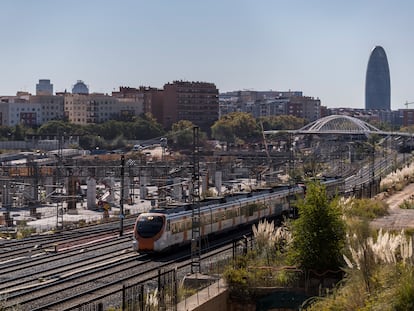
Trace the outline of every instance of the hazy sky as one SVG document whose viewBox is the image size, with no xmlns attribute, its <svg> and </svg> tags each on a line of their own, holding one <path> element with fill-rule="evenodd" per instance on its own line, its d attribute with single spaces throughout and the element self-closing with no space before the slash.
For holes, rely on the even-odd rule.
<svg viewBox="0 0 414 311">
<path fill-rule="evenodd" d="M 388 56 L 391 78 L 391 109 L 403 108 L 406 101 L 414 101 L 414 0 L 284 0 L 109 0 L 0 0 L 0 95 L 13 95 L 20 90 L 35 92 L 35 85 L 39 79 L 51 79 L 55 91 L 70 91 L 76 80 L 84 80 L 92 92 L 109 93 L 121 86 L 137 87 L 142 85 L 162 88 L 163 84 L 177 80 L 214 82 L 221 92 L 243 89 L 264 90 L 301 90 L 306 96 L 319 97 L 324 106 L 364 108 L 365 73 L 369 55 L 375 45 L 383 46 Z"/>
</svg>

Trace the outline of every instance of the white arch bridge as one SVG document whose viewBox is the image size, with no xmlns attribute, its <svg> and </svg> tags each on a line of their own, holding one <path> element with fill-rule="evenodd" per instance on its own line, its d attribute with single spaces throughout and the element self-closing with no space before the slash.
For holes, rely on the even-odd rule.
<svg viewBox="0 0 414 311">
<path fill-rule="evenodd" d="M 287 132 L 297 134 L 328 134 L 351 135 L 364 135 L 369 136 L 373 134 L 384 136 L 400 136 L 413 137 L 413 133 L 401 132 L 389 132 L 383 131 L 368 123 L 359 119 L 353 117 L 341 115 L 332 115 L 317 120 L 297 130 L 270 130 L 264 131 L 264 134 L 275 134 L 283 132 Z"/>
</svg>

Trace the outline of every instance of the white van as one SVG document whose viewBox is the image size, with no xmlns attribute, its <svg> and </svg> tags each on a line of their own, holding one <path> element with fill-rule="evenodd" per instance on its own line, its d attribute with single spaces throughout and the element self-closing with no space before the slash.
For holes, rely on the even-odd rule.
<svg viewBox="0 0 414 311">
<path fill-rule="evenodd" d="M 139 145 L 134 145 L 132 150 L 135 151 L 141 151 L 143 149 L 141 145 L 137 144 Z"/>
</svg>

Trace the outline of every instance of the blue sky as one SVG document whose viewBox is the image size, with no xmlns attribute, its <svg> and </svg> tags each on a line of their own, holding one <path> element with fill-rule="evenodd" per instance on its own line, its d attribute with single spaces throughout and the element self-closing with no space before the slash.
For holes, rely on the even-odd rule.
<svg viewBox="0 0 414 311">
<path fill-rule="evenodd" d="M 221 92 L 242 89 L 265 90 L 301 90 L 305 95 L 320 98 L 323 106 L 364 108 L 365 73 L 370 52 L 375 45 L 383 46 L 388 56 L 391 78 L 391 109 L 403 108 L 406 101 L 414 101 L 414 39 L 413 30 L 414 0 L 350 0 L 346 1 L 328 0 L 210 0 L 206 1 L 184 0 L 0 0 L 0 95 L 13 95 L 20 90 L 35 92 L 35 85 L 39 79 L 51 79 L 56 91 L 70 90 L 76 80 L 84 80 L 92 92 L 111 92 L 121 86 L 137 87 L 141 85 L 159 87 L 174 80 L 205 81 L 215 83 Z"/>
</svg>

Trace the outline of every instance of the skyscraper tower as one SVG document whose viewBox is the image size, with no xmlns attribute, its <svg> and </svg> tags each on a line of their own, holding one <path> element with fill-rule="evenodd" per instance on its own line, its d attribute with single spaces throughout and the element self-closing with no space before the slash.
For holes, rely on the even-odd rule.
<svg viewBox="0 0 414 311">
<path fill-rule="evenodd" d="M 366 75 L 365 94 L 365 109 L 371 109 L 390 110 L 390 76 L 388 63 L 386 54 L 384 49 L 380 46 L 376 46 L 372 51 L 368 63 Z"/>
<path fill-rule="evenodd" d="M 49 79 L 40 79 L 38 84 L 36 84 L 36 95 L 53 95 L 53 84 L 51 84 Z"/>
</svg>

